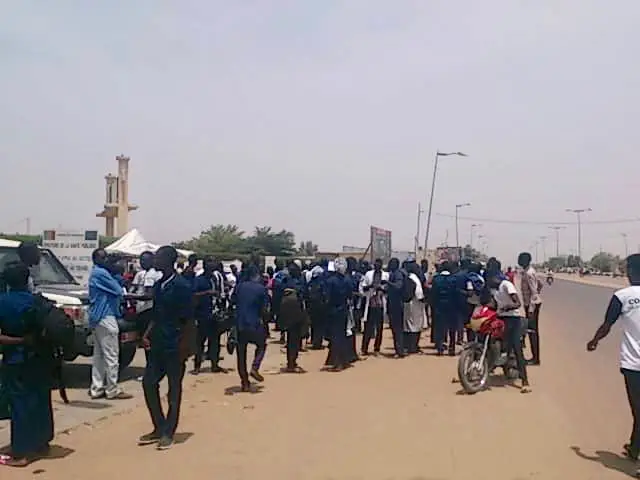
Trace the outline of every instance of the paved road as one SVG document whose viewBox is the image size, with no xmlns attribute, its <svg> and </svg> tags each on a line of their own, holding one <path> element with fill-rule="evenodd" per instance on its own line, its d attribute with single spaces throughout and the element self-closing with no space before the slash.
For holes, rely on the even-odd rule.
<svg viewBox="0 0 640 480">
<path fill-rule="evenodd" d="M 496 378 L 492 390 L 473 396 L 457 395 L 459 385 L 450 382 L 456 371 L 456 360 L 425 355 L 398 361 L 384 358 L 371 359 L 342 374 L 319 373 L 324 354 L 317 352 L 304 354 L 301 361 L 310 373 L 300 376 L 277 375 L 282 356 L 274 345 L 268 353 L 265 386 L 259 395 L 235 395 L 236 375 L 188 378 L 180 439 L 184 443 L 165 453 L 135 447 L 135 437 L 148 430 L 149 421 L 144 408 L 133 408 L 130 412 L 59 437 L 57 454 L 66 458 L 39 462 L 24 472 L 12 472 L 12 479 L 33 478 L 34 471 L 51 480 L 85 478 L 88 471 L 94 480 L 113 478 L 114 471 L 126 472 L 127 478 L 200 478 L 205 475 L 228 479 L 260 478 L 264 480 L 290 478 L 352 480 L 466 480 L 581 479 L 602 480 L 632 478 L 634 468 L 617 454 L 629 435 L 630 416 L 617 363 L 619 332 L 612 334 L 595 353 L 587 353 L 584 346 L 601 320 L 612 289 L 559 281 L 546 290 L 542 317 L 543 365 L 530 371 L 534 392 L 525 396 Z"/>
</svg>

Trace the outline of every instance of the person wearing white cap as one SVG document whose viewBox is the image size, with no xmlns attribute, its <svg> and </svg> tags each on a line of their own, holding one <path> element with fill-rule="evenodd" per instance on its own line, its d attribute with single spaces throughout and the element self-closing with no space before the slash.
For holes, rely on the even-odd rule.
<svg viewBox="0 0 640 480">
<path fill-rule="evenodd" d="M 353 286 L 351 282 L 345 275 L 347 268 L 347 263 L 345 259 L 341 258 L 337 258 L 334 262 L 329 264 L 329 272 L 332 268 L 336 271 L 328 277 L 326 284 L 328 301 L 329 333 L 330 340 L 329 345 L 329 351 L 325 365 L 335 371 L 342 371 L 350 365 L 350 344 L 347 336 L 348 322 L 348 301 L 351 297 L 353 292 Z"/>
</svg>

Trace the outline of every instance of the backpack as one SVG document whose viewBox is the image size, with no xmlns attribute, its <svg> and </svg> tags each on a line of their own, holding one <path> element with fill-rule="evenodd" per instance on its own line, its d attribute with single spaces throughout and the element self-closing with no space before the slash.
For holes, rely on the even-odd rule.
<svg viewBox="0 0 640 480">
<path fill-rule="evenodd" d="M 283 295 L 280 307 L 279 316 L 280 324 L 282 328 L 287 329 L 294 325 L 304 323 L 304 315 L 305 315 L 298 297 L 297 292 L 287 289 Z"/>
<path fill-rule="evenodd" d="M 311 305 L 316 307 L 324 305 L 326 302 L 326 298 L 321 278 L 316 277 L 312 279 L 309 285 L 308 293 L 309 299 Z"/>
<path fill-rule="evenodd" d="M 415 296 L 416 289 L 416 285 L 414 281 L 410 278 L 408 274 L 405 274 L 403 278 L 402 297 L 403 302 L 406 303 L 412 301 Z"/>
<path fill-rule="evenodd" d="M 65 312 L 43 296 L 39 294 L 34 296 L 34 303 L 27 313 L 33 324 L 33 328 L 37 332 L 36 337 L 37 344 L 53 352 L 60 349 L 63 351 L 73 351 L 75 336 L 75 326 L 73 321 Z"/>
</svg>

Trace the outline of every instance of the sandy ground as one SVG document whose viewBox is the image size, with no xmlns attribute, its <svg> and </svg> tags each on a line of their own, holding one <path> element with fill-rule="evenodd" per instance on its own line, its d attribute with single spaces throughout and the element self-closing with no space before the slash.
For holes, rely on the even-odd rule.
<svg viewBox="0 0 640 480">
<path fill-rule="evenodd" d="M 616 479 L 633 478 L 634 467 L 617 454 L 629 435 L 630 417 L 617 364 L 618 332 L 597 351 L 588 355 L 584 346 L 599 322 L 612 290 L 559 280 L 545 291 L 545 304 L 542 315 L 543 366 L 529 369 L 534 392 L 526 396 L 496 377 L 491 390 L 472 396 L 458 395 L 459 385 L 451 382 L 456 373 L 456 359 L 425 355 L 399 360 L 373 357 L 340 374 L 319 372 L 325 354 L 316 352 L 302 354 L 301 362 L 310 372 L 304 375 L 286 375 L 278 373 L 282 356 L 277 345 L 270 345 L 265 367 L 266 381 L 259 394 L 237 394 L 233 388 L 238 384 L 235 372 L 221 376 L 205 374 L 187 379 L 178 443 L 171 451 L 159 452 L 150 447 L 136 447 L 137 436 L 149 431 L 149 417 L 139 398 L 127 408 L 121 406 L 107 411 L 113 412 L 56 437 L 55 458 L 42 460 L 21 471 L 1 469 L 0 478 L 31 479 L 35 477 L 55 480 L 132 478 L 185 479 L 206 477 L 220 479 L 433 480 Z M 60 407 L 59 416 L 64 416 L 68 407 Z"/>
</svg>

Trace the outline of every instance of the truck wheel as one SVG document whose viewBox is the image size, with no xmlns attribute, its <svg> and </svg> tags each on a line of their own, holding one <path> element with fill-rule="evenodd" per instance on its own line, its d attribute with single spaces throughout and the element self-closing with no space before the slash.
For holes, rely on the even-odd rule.
<svg viewBox="0 0 640 480">
<path fill-rule="evenodd" d="M 123 344 L 120 345 L 119 360 L 119 368 L 121 372 L 128 367 L 131 363 L 136 355 L 137 349 L 137 345 L 134 341 L 129 343 Z"/>
</svg>

